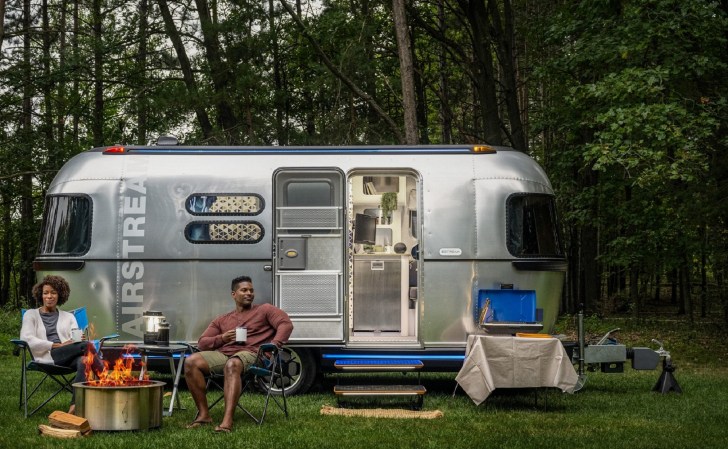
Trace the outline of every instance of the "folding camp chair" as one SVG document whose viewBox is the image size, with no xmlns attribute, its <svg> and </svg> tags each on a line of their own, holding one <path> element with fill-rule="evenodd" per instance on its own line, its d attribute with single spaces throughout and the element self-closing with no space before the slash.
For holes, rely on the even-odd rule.
<svg viewBox="0 0 728 449">
<path fill-rule="evenodd" d="M 242 374 L 243 385 L 240 398 L 242 399 L 244 392 L 258 388 L 266 395 L 260 417 L 256 417 L 252 412 L 238 401 L 237 407 L 244 412 L 259 425 L 263 425 L 270 402 L 274 402 L 287 418 L 288 414 L 286 392 L 286 388 L 290 383 L 291 373 L 284 372 L 285 361 L 288 356 L 287 352 L 280 350 L 274 343 L 262 344 L 257 354 L 255 363 Z M 213 374 L 208 377 L 207 388 L 214 386 L 222 390 L 222 383 L 223 375 Z M 209 406 L 210 410 L 225 397 L 221 395 Z"/>
<path fill-rule="evenodd" d="M 76 373 L 76 368 L 35 361 L 27 342 L 19 339 L 12 339 L 11 342 L 16 345 L 14 353 L 21 356 L 21 374 L 20 385 L 19 408 L 23 408 L 25 417 L 31 416 L 62 392 L 73 393 L 72 380 Z M 56 383 L 56 389 L 39 405 L 28 412 L 29 401 L 36 394 L 48 378 Z M 71 311 L 74 315 L 80 328 L 86 333 L 88 329 L 88 320 L 85 306 Z M 28 372 L 37 372 L 43 375 L 28 394 Z M 101 354 L 101 348 L 106 340 L 119 337 L 116 333 L 92 342 L 95 346 L 98 354 Z M 24 308 L 21 312 L 21 320 L 26 310 Z"/>
</svg>

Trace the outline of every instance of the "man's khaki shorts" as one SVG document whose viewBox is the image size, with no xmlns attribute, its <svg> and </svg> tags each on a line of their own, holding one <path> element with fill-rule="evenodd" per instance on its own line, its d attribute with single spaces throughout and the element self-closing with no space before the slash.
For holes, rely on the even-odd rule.
<svg viewBox="0 0 728 449">
<path fill-rule="evenodd" d="M 212 374 L 223 374 L 224 367 L 230 357 L 238 357 L 243 363 L 244 367 L 243 372 L 245 372 L 249 367 L 255 363 L 257 354 L 247 351 L 240 351 L 231 356 L 228 356 L 218 351 L 201 351 L 199 353 L 207 363 Z"/>
</svg>

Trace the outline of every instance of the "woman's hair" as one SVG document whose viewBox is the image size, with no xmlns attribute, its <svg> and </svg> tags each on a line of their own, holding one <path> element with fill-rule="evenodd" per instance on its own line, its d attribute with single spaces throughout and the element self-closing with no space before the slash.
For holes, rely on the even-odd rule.
<svg viewBox="0 0 728 449">
<path fill-rule="evenodd" d="M 66 303 L 70 294 L 70 287 L 67 281 L 63 277 L 55 275 L 46 275 L 42 281 L 33 286 L 32 293 L 33 298 L 39 303 L 42 303 L 43 286 L 47 285 L 53 288 L 58 294 L 58 300 L 57 304 L 60 306 Z"/>
</svg>

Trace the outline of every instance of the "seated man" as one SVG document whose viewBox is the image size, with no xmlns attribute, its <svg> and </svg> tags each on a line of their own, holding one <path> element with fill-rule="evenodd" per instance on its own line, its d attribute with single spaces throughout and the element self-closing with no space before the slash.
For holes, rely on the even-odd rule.
<svg viewBox="0 0 728 449">
<path fill-rule="evenodd" d="M 255 361 L 258 349 L 263 343 L 272 343 L 280 346 L 286 343 L 293 330 L 293 326 L 289 317 L 284 311 L 270 304 L 253 305 L 254 291 L 251 279 L 245 275 L 232 280 L 231 293 L 236 309 L 214 319 L 197 342 L 201 352 L 195 353 L 186 359 L 184 366 L 186 383 L 198 409 L 198 414 L 195 420 L 186 427 L 193 428 L 212 423 L 206 396 L 206 385 L 205 376 L 211 373 L 224 374 L 224 414 L 222 422 L 214 430 L 218 432 L 231 432 L 235 409 L 242 390 L 241 374 Z M 236 342 L 236 328 L 241 326 L 247 327 L 247 342 Z"/>
</svg>

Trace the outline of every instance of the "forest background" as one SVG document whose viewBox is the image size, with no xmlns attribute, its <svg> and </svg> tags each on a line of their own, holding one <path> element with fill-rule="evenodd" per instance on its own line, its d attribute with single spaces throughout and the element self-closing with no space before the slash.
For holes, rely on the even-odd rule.
<svg viewBox="0 0 728 449">
<path fill-rule="evenodd" d="M 13 307 L 28 303 L 45 189 L 64 161 L 96 145 L 153 143 L 159 135 L 175 134 L 185 144 L 288 145 L 407 144 L 485 143 L 510 146 L 533 157 L 545 168 L 556 190 L 569 266 L 562 311 L 572 313 L 582 304 L 592 313 L 665 313 L 713 319 L 728 326 L 728 182 L 726 116 L 728 85 L 728 0 L 266 0 L 0 0 L 0 306 Z"/>
</svg>

